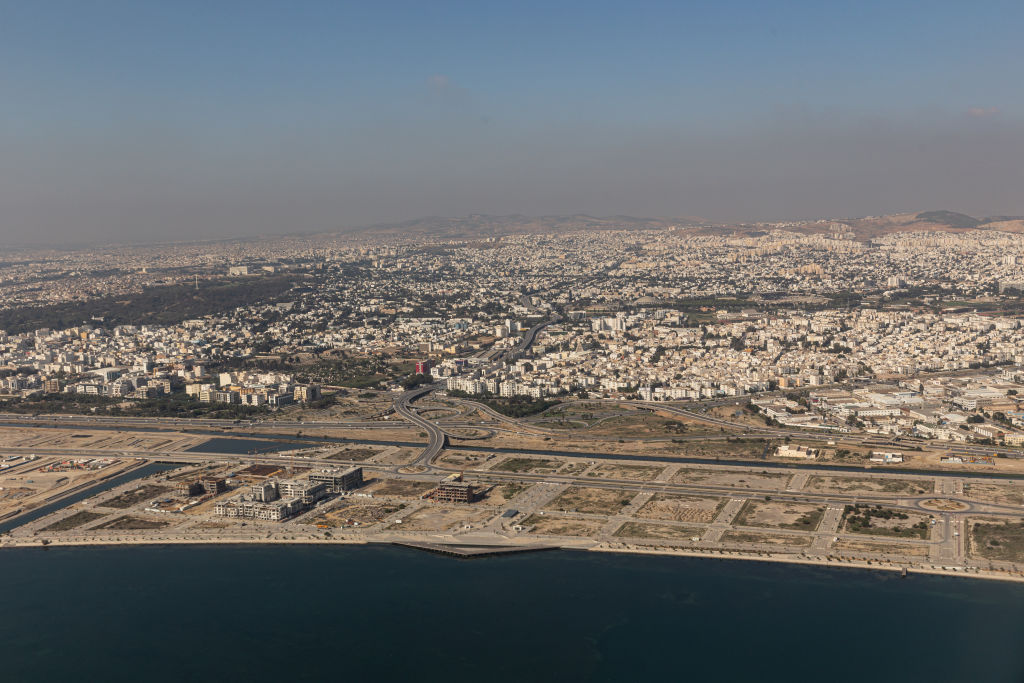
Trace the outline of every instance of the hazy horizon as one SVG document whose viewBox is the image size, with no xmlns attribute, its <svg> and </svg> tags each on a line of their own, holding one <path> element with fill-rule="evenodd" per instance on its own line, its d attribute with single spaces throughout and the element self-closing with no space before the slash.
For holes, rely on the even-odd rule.
<svg viewBox="0 0 1024 683">
<path fill-rule="evenodd" d="M 1016 34 L 1024 7 L 1010 2 L 982 2 L 965 12 L 961 3 L 869 2 L 842 8 L 803 0 L 789 3 L 729 2 L 709 6 L 674 3 L 398 3 L 371 7 L 361 3 L 193 2 L 147 5 L 113 0 L 96 3 L 6 3 L 0 46 L 0 245 L 172 241 L 331 231 L 433 216 L 499 215 L 698 216 L 718 223 L 868 215 L 946 209 L 979 216 L 1024 214 L 1024 95 L 1015 86 L 1024 51 Z"/>
</svg>

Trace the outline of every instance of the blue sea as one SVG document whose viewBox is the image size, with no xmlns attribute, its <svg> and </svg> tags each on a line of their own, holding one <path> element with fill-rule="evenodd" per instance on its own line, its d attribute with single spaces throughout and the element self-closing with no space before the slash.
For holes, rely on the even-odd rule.
<svg viewBox="0 0 1024 683">
<path fill-rule="evenodd" d="M 988 581 L 752 562 L 559 551 L 459 560 L 391 546 L 199 546 L 14 549 L 0 551 L 0 680 L 5 681 L 500 681 L 689 681 L 1024 682 L 1024 585 Z"/>
</svg>

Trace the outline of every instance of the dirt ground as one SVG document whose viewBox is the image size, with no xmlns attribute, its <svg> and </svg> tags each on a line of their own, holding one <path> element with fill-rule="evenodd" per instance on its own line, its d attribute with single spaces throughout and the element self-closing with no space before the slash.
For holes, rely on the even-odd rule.
<svg viewBox="0 0 1024 683">
<path fill-rule="evenodd" d="M 780 528 L 813 531 L 818 527 L 825 508 L 811 503 L 775 502 L 747 500 L 734 519 L 732 524 L 736 526 L 749 526 L 771 528 Z"/>
<path fill-rule="evenodd" d="M 851 515 L 856 514 L 861 517 L 867 512 L 869 506 L 864 506 L 858 511 L 844 515 L 840 528 L 844 533 L 926 539 L 930 536 L 931 529 L 930 525 L 923 529 L 914 527 L 922 522 L 928 525 L 929 521 L 928 515 L 905 511 L 871 507 L 874 511 L 894 513 L 889 519 L 872 515 L 870 519 L 871 525 L 867 527 L 857 527 L 851 523 Z M 900 518 L 899 514 L 906 515 L 906 519 Z"/>
<path fill-rule="evenodd" d="M 1020 521 L 1012 522 L 997 522 L 993 520 L 985 520 L 977 519 L 968 524 L 970 541 L 970 555 L 992 560 L 1014 562 L 1024 562 L 1024 522 Z"/>
<path fill-rule="evenodd" d="M 42 428 L 20 427 L 14 428 L 0 427 L 0 442 L 7 446 L 44 449 L 87 449 L 97 451 L 90 455 L 73 455 L 69 453 L 69 457 L 105 457 L 104 451 L 129 450 L 164 451 L 182 451 L 204 442 L 210 437 L 163 431 L 144 432 L 138 431 L 92 430 L 85 428 Z"/>
<path fill-rule="evenodd" d="M 434 531 L 461 530 L 464 525 L 468 524 L 475 526 L 491 518 L 496 513 L 488 508 L 477 507 L 470 505 L 449 506 L 441 505 L 427 505 L 403 517 L 401 523 L 393 523 L 387 528 L 395 530 L 420 531 Z"/>
<path fill-rule="evenodd" d="M 352 445 L 331 452 L 323 457 L 326 459 L 354 461 L 362 462 L 374 457 L 381 453 L 386 447 Z"/>
<path fill-rule="evenodd" d="M 126 515 L 103 523 L 97 526 L 91 527 L 91 530 L 147 530 L 163 528 L 170 525 L 169 520 L 161 520 L 135 517 Z"/>
<path fill-rule="evenodd" d="M 730 530 L 724 533 L 721 540 L 724 543 L 755 544 L 761 544 L 799 548 L 808 547 L 813 539 L 810 535 L 787 535 Z"/>
<path fill-rule="evenodd" d="M 574 519 L 556 515 L 540 514 L 534 514 L 521 523 L 528 528 L 530 533 L 548 535 L 590 537 L 597 533 L 603 525 L 602 521 L 590 519 Z"/>
<path fill-rule="evenodd" d="M 489 468 L 493 471 L 500 472 L 527 473 L 553 473 L 561 467 L 561 463 L 557 460 L 549 459 L 518 457 L 507 457 Z"/>
<path fill-rule="evenodd" d="M 315 526 L 324 526 L 330 528 L 358 526 L 370 526 L 380 522 L 390 515 L 401 509 L 399 505 L 369 502 L 356 502 L 349 501 L 314 517 L 306 518 L 303 523 Z"/>
<path fill-rule="evenodd" d="M 421 453 L 420 449 L 401 447 L 388 447 L 377 456 L 373 458 L 373 462 L 380 464 L 403 465 L 413 462 Z"/>
<path fill-rule="evenodd" d="M 725 499 L 720 498 L 657 493 L 635 514 L 638 518 L 705 523 L 712 522 L 725 503 Z"/>
<path fill-rule="evenodd" d="M 700 528 L 635 522 L 626 522 L 614 532 L 613 536 L 620 537 L 682 541 L 680 540 L 690 541 L 695 537 L 699 539 L 704 530 Z"/>
<path fill-rule="evenodd" d="M 813 475 L 809 477 L 803 490 L 824 493 L 886 493 L 916 495 L 932 493 L 935 489 L 932 480 L 883 477 L 857 477 Z"/>
<path fill-rule="evenodd" d="M 981 501 L 1005 505 L 1024 505 L 1024 483 L 1019 482 L 999 483 L 977 482 L 967 482 L 964 486 L 964 492 L 965 496 Z"/>
<path fill-rule="evenodd" d="M 728 469 L 704 469 L 683 466 L 670 480 L 675 483 L 694 484 L 701 484 L 711 486 L 722 486 L 736 488 L 769 489 L 782 490 L 787 484 L 792 476 L 789 472 L 755 471 Z"/>
<path fill-rule="evenodd" d="M 57 464 L 64 458 L 40 458 L 33 461 L 23 461 L 5 470 L 0 471 L 0 515 L 19 509 L 28 510 L 39 506 L 51 497 L 60 495 L 74 488 L 123 471 L 134 464 L 134 461 L 118 460 L 100 469 L 94 470 L 41 471 L 41 468 Z"/>
<path fill-rule="evenodd" d="M 643 481 L 652 481 L 665 469 L 663 466 L 639 465 L 615 463 L 599 464 L 589 471 L 587 476 L 615 479 L 631 479 Z"/>
<path fill-rule="evenodd" d="M 426 492 L 436 487 L 436 483 L 399 479 L 378 479 L 368 486 L 364 487 L 364 492 L 371 493 L 375 496 L 386 496 L 404 498 L 418 499 Z"/>
<path fill-rule="evenodd" d="M 151 484 L 146 484 L 135 489 L 127 491 L 111 499 L 98 504 L 101 507 L 120 509 L 126 509 L 135 505 L 153 498 L 159 497 L 171 491 L 170 487 Z"/>
<path fill-rule="evenodd" d="M 73 529 L 93 522 L 106 516 L 105 514 L 82 510 L 55 522 L 41 529 L 42 532 L 63 531 Z"/>
<path fill-rule="evenodd" d="M 615 514 L 630 503 L 637 493 L 603 489 L 570 486 L 544 508 L 550 510 L 572 511 L 591 514 Z"/>
<path fill-rule="evenodd" d="M 480 500 L 481 503 L 492 506 L 498 506 L 503 505 L 528 489 L 533 488 L 531 484 L 517 484 L 494 485 Z"/>
<path fill-rule="evenodd" d="M 833 550 L 849 553 L 864 552 L 891 555 L 899 555 L 917 557 L 926 557 L 928 553 L 928 546 L 879 542 L 864 540 L 841 539 L 833 544 Z"/>
<path fill-rule="evenodd" d="M 442 452 L 439 462 L 460 468 L 471 469 L 483 469 L 486 463 L 494 462 L 499 456 L 493 454 L 453 450 Z"/>
</svg>

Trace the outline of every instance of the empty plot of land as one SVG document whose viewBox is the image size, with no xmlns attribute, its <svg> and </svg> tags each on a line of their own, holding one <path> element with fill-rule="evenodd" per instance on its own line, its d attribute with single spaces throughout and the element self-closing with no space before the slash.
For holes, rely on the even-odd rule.
<svg viewBox="0 0 1024 683">
<path fill-rule="evenodd" d="M 748 499 L 734 519 L 732 524 L 736 526 L 750 526 L 772 528 L 781 528 L 811 531 L 816 529 L 824 513 L 825 507 L 807 503 L 757 501 Z"/>
<path fill-rule="evenodd" d="M 723 543 L 745 544 L 752 545 L 767 545 L 772 546 L 801 548 L 809 546 L 813 537 L 809 535 L 802 535 L 796 534 L 788 535 L 731 530 L 724 533 L 721 539 Z"/>
<path fill-rule="evenodd" d="M 150 484 L 146 484 L 134 490 L 125 492 L 109 500 L 97 504 L 102 507 L 121 509 L 125 509 L 151 498 L 161 495 L 171 490 L 169 487 Z"/>
<path fill-rule="evenodd" d="M 571 461 L 562 466 L 557 473 L 564 475 L 575 475 L 581 473 L 589 467 L 590 463 L 582 461 Z"/>
<path fill-rule="evenodd" d="M 412 512 L 402 518 L 401 522 L 390 525 L 389 529 L 416 531 L 436 531 L 457 529 L 468 524 L 473 525 L 488 519 L 494 515 L 493 511 L 468 505 L 454 506 L 428 505 Z"/>
<path fill-rule="evenodd" d="M 575 536 L 588 537 L 597 533 L 603 525 L 603 521 L 588 519 L 576 519 L 553 515 L 533 514 L 521 523 L 528 528 L 530 533 L 561 536 Z"/>
<path fill-rule="evenodd" d="M 1024 484 L 1018 483 L 1003 483 L 969 482 L 964 485 L 964 494 L 973 499 L 1003 505 L 1013 505 L 1017 506 L 1024 505 Z"/>
<path fill-rule="evenodd" d="M 712 521 L 725 504 L 725 500 L 721 498 L 657 493 L 648 502 L 641 507 L 635 516 L 646 519 L 657 519 L 675 521 L 708 523 Z"/>
<path fill-rule="evenodd" d="M 915 495 L 931 493 L 935 490 L 931 480 L 891 478 L 892 477 L 852 477 L 815 475 L 810 477 L 804 487 L 805 491 L 828 493 L 885 493 Z"/>
<path fill-rule="evenodd" d="M 89 511 L 80 511 L 55 522 L 41 529 L 41 531 L 63 531 L 72 529 L 95 521 L 105 516 L 103 513 L 96 513 Z"/>
<path fill-rule="evenodd" d="M 633 415 L 613 416 L 606 419 L 597 421 L 589 430 L 591 434 L 618 437 L 637 438 L 670 436 L 691 433 L 702 433 L 707 431 L 707 426 L 699 423 L 686 423 L 679 419 L 649 414 L 635 414 Z"/>
<path fill-rule="evenodd" d="M 508 458 L 491 467 L 492 471 L 510 472 L 517 473 L 553 473 L 560 467 L 559 461 L 533 458 Z"/>
<path fill-rule="evenodd" d="M 1024 562 L 1024 522 L 999 522 L 980 521 L 970 525 L 971 554 L 991 560 L 1015 562 Z"/>
<path fill-rule="evenodd" d="M 748 489 L 782 489 L 787 485 L 792 475 L 784 472 L 758 471 L 737 471 L 733 469 L 725 470 L 682 467 L 672 478 L 672 482 L 679 483 L 729 487 Z"/>
<path fill-rule="evenodd" d="M 930 532 L 929 519 L 926 515 L 878 506 L 859 505 L 851 506 L 847 505 L 844 510 L 842 527 L 844 532 L 880 536 L 927 539 Z"/>
<path fill-rule="evenodd" d="M 667 525 L 653 523 L 631 522 L 626 522 L 614 532 L 614 536 L 626 538 L 669 540 L 691 540 L 701 536 L 703 529 L 694 527 Z"/>
<path fill-rule="evenodd" d="M 863 552 L 876 554 L 918 557 L 924 557 L 928 555 L 929 550 L 926 545 L 917 545 L 879 542 L 867 540 L 855 540 L 842 538 L 833 544 L 834 550 L 846 553 L 852 553 Z"/>
<path fill-rule="evenodd" d="M 653 481 L 665 468 L 661 466 L 640 465 L 628 464 L 609 463 L 595 466 L 587 475 L 593 477 L 616 479 L 629 479 L 645 481 Z"/>
<path fill-rule="evenodd" d="M 278 465 L 263 465 L 253 464 L 239 471 L 239 475 L 250 475 L 260 477 L 267 477 L 280 471 L 282 468 Z"/>
<path fill-rule="evenodd" d="M 146 530 L 163 528 L 169 525 L 168 521 L 141 518 L 129 516 L 122 516 L 91 528 L 94 530 Z"/>
<path fill-rule="evenodd" d="M 439 459 L 439 462 L 452 465 L 462 468 L 480 468 L 482 464 L 494 459 L 494 455 L 461 451 L 445 451 Z"/>
<path fill-rule="evenodd" d="M 326 456 L 326 459 L 351 461 L 362 462 L 368 460 L 381 452 L 381 449 L 361 447 L 341 449 Z"/>
<path fill-rule="evenodd" d="M 334 528 L 349 526 L 369 526 L 380 522 L 402 508 L 397 505 L 378 503 L 353 503 L 340 506 L 305 521 L 306 524 L 322 527 Z"/>
<path fill-rule="evenodd" d="M 428 491 L 436 487 L 435 483 L 410 480 L 396 479 L 382 479 L 366 488 L 366 491 L 372 493 L 376 496 L 389 496 L 405 498 L 419 498 Z"/>
<path fill-rule="evenodd" d="M 627 506 L 636 494 L 632 492 L 626 492 L 609 489 L 605 489 L 571 486 L 564 491 L 547 505 L 545 509 L 596 514 L 613 514 L 619 512 L 623 507 Z"/>
<path fill-rule="evenodd" d="M 490 488 L 483 496 L 484 497 L 480 500 L 488 505 L 502 505 L 509 501 L 521 493 L 529 489 L 532 485 L 528 484 L 510 483 L 512 484 L 497 485 Z"/>
</svg>

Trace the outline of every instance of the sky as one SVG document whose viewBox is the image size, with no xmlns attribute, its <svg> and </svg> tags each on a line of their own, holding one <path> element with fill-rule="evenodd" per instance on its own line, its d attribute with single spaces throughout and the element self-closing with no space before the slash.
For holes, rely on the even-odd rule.
<svg viewBox="0 0 1024 683">
<path fill-rule="evenodd" d="M 455 1 L 225 0 L 0 0 L 0 246 L 108 241 L 158 241 L 322 231 L 423 217 L 473 214 L 695 216 L 720 222 L 866 215 L 947 208 L 979 216 L 1024 214 L 1024 40 L 1024 2 L 860 1 L 856 2 L 719 0 L 715 2 Z"/>
</svg>

